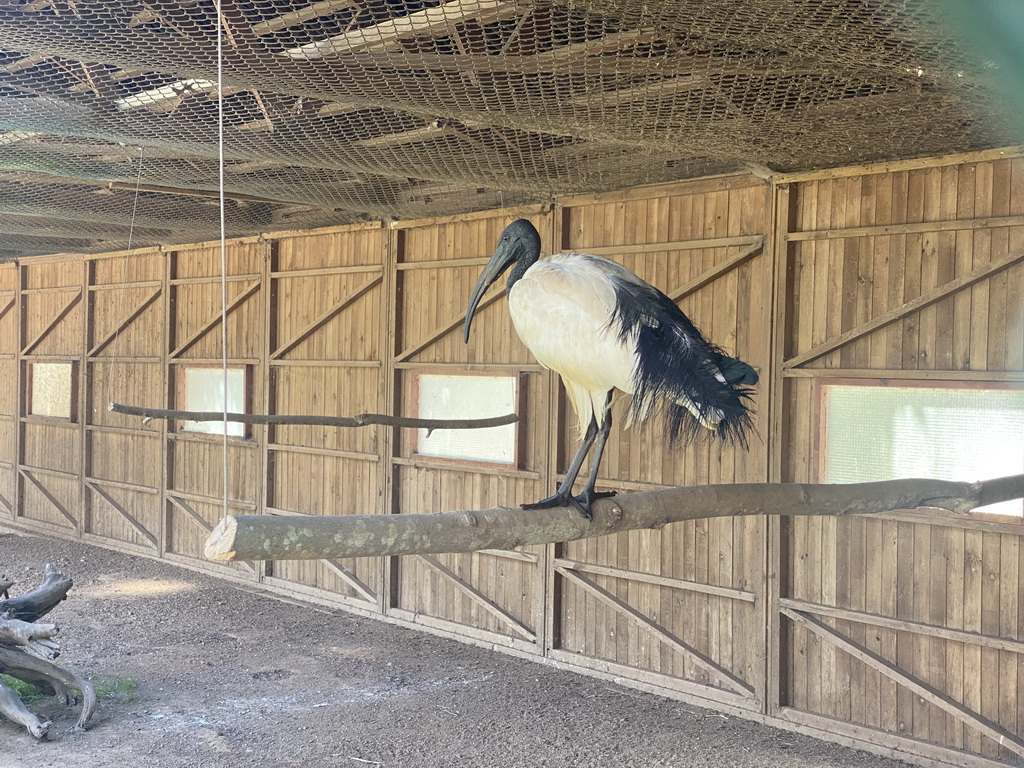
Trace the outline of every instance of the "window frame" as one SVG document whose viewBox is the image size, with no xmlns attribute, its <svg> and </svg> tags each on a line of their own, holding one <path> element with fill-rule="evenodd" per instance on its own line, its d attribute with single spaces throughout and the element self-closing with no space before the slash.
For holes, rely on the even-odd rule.
<svg viewBox="0 0 1024 768">
<path fill-rule="evenodd" d="M 827 429 L 827 388 L 831 386 L 862 386 L 880 388 L 954 389 L 988 391 L 1024 391 L 1024 382 L 988 379 L 965 379 L 945 378 L 941 379 L 919 378 L 864 378 L 823 376 L 817 378 L 815 387 L 812 444 L 813 458 L 810 464 L 811 483 L 823 483 L 826 465 Z M 905 510 L 907 514 L 929 518 L 939 517 L 952 520 L 967 521 L 975 520 L 1002 524 L 1013 527 L 1024 528 L 1024 514 L 1020 516 L 988 511 L 982 508 L 966 516 L 937 508 L 932 512 L 924 514 L 914 510 Z M 888 512 L 871 516 L 878 518 L 902 516 L 900 512 Z M 1024 465 L 1020 471 L 1024 474 Z"/>
<path fill-rule="evenodd" d="M 68 359 L 25 359 L 24 384 L 24 418 L 63 424 L 79 424 L 80 373 L 78 360 Z M 51 365 L 56 364 L 69 366 L 71 374 L 70 385 L 70 401 L 69 416 L 58 416 L 33 412 L 35 373 L 34 369 L 37 364 Z"/>
<path fill-rule="evenodd" d="M 192 369 L 223 371 L 223 364 L 205 363 L 191 364 L 187 361 L 178 360 L 174 364 L 174 409 L 179 410 L 189 410 L 185 403 L 186 388 L 185 383 L 186 371 Z M 253 394 L 253 365 L 245 363 L 228 363 L 228 372 L 241 370 L 244 374 L 243 413 L 252 414 Z M 187 420 L 177 419 L 173 422 L 173 432 L 179 436 L 184 435 L 198 439 L 214 439 L 219 441 L 224 438 L 224 433 L 201 431 L 186 428 Z M 242 423 L 242 435 L 227 434 L 228 440 L 243 441 L 253 440 L 252 424 Z M 219 419 L 216 423 L 222 423 Z"/>
<path fill-rule="evenodd" d="M 453 370 L 429 367 L 410 372 L 410 402 L 411 412 L 418 417 L 420 410 L 420 380 L 422 376 L 511 378 L 515 386 L 514 405 L 515 412 L 520 416 L 518 421 L 511 424 L 513 431 L 513 456 L 511 462 L 504 462 L 433 455 L 419 452 L 419 429 L 411 430 L 409 441 L 410 458 L 417 464 L 457 469 L 487 469 L 500 472 L 518 472 L 523 470 L 524 459 L 527 454 L 524 443 L 525 437 L 524 423 L 527 383 L 527 373 L 521 370 Z"/>
</svg>

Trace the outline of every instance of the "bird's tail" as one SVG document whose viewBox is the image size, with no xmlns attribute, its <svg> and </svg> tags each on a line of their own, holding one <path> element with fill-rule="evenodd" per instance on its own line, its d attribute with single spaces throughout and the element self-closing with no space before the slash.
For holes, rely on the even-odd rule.
<svg viewBox="0 0 1024 768">
<path fill-rule="evenodd" d="M 753 428 L 749 401 L 752 390 L 748 387 L 757 383 L 757 372 L 745 362 L 725 355 L 702 336 L 697 328 L 680 312 L 679 317 L 661 318 L 657 326 L 641 325 L 637 330 L 637 352 L 634 379 L 635 390 L 630 408 L 631 420 L 644 420 L 660 407 L 664 407 L 670 441 L 690 442 L 712 432 L 725 441 L 746 447 L 748 434 Z"/>
</svg>

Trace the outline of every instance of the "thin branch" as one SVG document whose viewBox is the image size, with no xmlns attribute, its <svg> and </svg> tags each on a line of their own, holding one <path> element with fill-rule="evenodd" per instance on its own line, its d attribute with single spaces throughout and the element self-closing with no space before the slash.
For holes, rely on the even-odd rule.
<svg viewBox="0 0 1024 768">
<path fill-rule="evenodd" d="M 356 428 L 373 425 L 432 430 L 443 429 L 477 429 L 503 426 L 517 422 L 519 417 L 513 413 L 485 419 L 431 419 L 395 416 L 383 414 L 364 413 L 351 417 L 341 417 L 306 415 L 271 415 L 226 413 L 226 421 L 249 424 L 308 425 Z M 111 403 L 108 408 L 115 413 L 140 416 L 147 420 L 156 419 L 220 422 L 225 420 L 224 412 L 198 412 L 179 410 L 150 408 Z"/>
<path fill-rule="evenodd" d="M 456 511 L 433 514 L 314 516 L 226 516 L 212 531 L 206 543 L 205 556 L 215 561 L 342 558 L 473 551 L 562 542 L 641 529 L 658 529 L 670 523 L 701 518 L 764 515 L 810 515 L 837 516 L 936 507 L 962 516 L 983 505 L 1024 497 L 1024 474 L 976 483 L 955 482 L 930 479 L 906 479 L 869 483 L 830 485 L 761 483 L 686 487 L 623 495 L 594 502 L 592 522 L 570 508 L 539 510 L 500 507 L 478 511 Z"/>
</svg>

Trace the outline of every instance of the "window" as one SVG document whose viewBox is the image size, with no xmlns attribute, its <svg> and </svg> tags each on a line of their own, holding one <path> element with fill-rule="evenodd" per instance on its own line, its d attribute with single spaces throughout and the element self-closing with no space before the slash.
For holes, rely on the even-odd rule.
<svg viewBox="0 0 1024 768">
<path fill-rule="evenodd" d="M 466 419 L 496 417 L 517 411 L 517 378 L 508 376 L 444 375 L 419 375 L 417 379 L 418 409 L 417 415 L 421 418 L 450 419 Z M 512 464 L 516 461 L 516 434 L 515 423 L 499 427 L 464 430 L 433 430 L 428 437 L 427 429 L 419 429 L 417 435 L 416 452 L 422 455 L 477 461 Z"/>
<path fill-rule="evenodd" d="M 182 410 L 206 412 L 223 412 L 225 388 L 224 370 L 219 366 L 190 366 L 180 368 L 178 395 L 178 408 Z M 227 412 L 246 413 L 248 398 L 248 372 L 246 366 L 230 366 L 227 371 Z M 224 434 L 224 421 L 183 421 L 179 423 L 182 431 L 220 435 Z M 235 422 L 227 422 L 227 432 L 228 436 L 245 437 L 247 425 Z"/>
<path fill-rule="evenodd" d="M 50 417 L 73 421 L 77 420 L 77 364 L 70 362 L 37 362 L 28 364 L 28 414 Z"/>
<path fill-rule="evenodd" d="M 823 426 L 821 468 L 824 482 L 847 483 L 916 477 L 969 481 L 1019 474 L 1024 470 L 1024 391 L 951 387 L 836 385 L 823 386 Z M 1022 516 L 1021 499 L 985 507 L 982 511 Z"/>
</svg>

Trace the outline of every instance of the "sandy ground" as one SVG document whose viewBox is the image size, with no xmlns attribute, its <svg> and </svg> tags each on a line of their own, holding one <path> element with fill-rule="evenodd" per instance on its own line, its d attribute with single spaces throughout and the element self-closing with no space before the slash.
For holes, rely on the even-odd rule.
<svg viewBox="0 0 1024 768">
<path fill-rule="evenodd" d="M 757 768 L 896 768 L 899 763 L 519 659 L 348 614 L 285 602 L 167 564 L 68 542 L 0 534 L 0 571 L 17 580 L 13 595 L 39 584 L 45 563 L 52 562 L 76 582 L 69 599 L 48 616 L 61 626 L 62 664 L 90 678 L 125 676 L 137 683 L 132 699 L 105 698 L 88 732 L 72 732 L 78 711 L 44 699 L 29 706 L 54 721 L 48 740 L 39 742 L 0 716 L 0 768 L 88 767 L 185 768 L 309 766 L 338 768 L 587 766 L 645 768 L 659 766 L 731 766 Z"/>
</svg>

